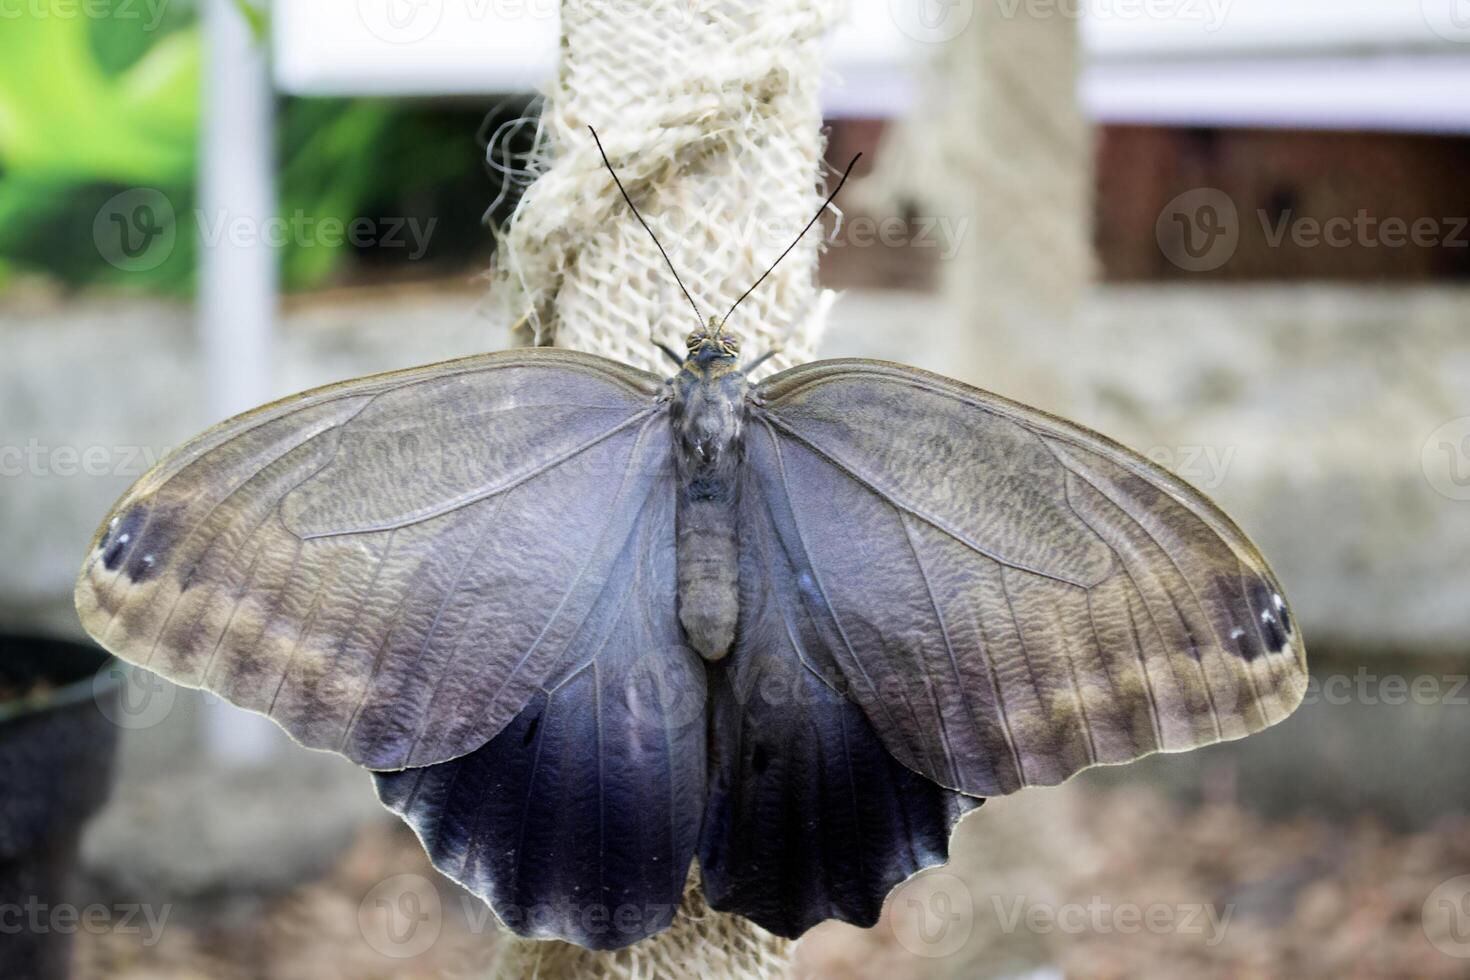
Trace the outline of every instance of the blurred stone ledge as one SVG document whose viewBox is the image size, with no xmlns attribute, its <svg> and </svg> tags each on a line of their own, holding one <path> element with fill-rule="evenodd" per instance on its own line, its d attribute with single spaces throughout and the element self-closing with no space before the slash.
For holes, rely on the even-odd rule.
<svg viewBox="0 0 1470 980">
<path fill-rule="evenodd" d="M 1470 646 L 1470 505 L 1470 447 L 1443 424 L 1470 414 L 1470 289 L 1324 286 L 1099 287 L 1072 326 L 1063 330 L 990 327 L 978 345 L 984 363 L 956 364 L 939 299 L 920 293 L 848 291 L 834 310 L 826 353 L 891 358 L 939 370 L 1084 422 L 1166 463 L 1216 497 L 1265 551 L 1281 575 L 1312 642 L 1464 654 Z M 72 577 L 102 512 L 156 454 L 205 426 L 190 305 L 107 296 L 56 302 L 0 298 L 0 480 L 6 561 L 0 564 L 0 622 L 75 630 L 69 599 Z M 282 319 L 277 392 L 504 346 L 506 334 L 490 322 L 480 288 L 468 283 L 329 293 L 290 300 Z"/>
</svg>

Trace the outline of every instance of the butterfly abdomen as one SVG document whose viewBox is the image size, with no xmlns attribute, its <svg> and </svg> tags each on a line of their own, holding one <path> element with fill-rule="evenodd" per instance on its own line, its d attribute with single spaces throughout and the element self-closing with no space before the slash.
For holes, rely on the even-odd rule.
<svg viewBox="0 0 1470 980">
<path fill-rule="evenodd" d="M 742 436 L 746 382 L 742 373 L 690 362 L 675 380 L 675 395 L 670 414 L 676 437 L 677 468 L 680 484 L 677 518 L 678 605 L 680 621 L 692 646 L 708 661 L 723 659 L 734 642 L 739 606 L 738 506 L 740 466 L 743 459 Z"/>
<path fill-rule="evenodd" d="M 739 606 L 737 532 L 733 502 L 711 499 L 691 499 L 685 496 L 679 504 L 677 543 L 679 617 L 690 643 L 706 660 L 721 660 L 733 645 Z"/>
</svg>

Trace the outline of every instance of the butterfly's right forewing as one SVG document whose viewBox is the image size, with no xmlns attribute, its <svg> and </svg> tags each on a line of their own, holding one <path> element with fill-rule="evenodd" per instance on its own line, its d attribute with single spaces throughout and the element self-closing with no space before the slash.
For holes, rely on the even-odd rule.
<svg viewBox="0 0 1470 980">
<path fill-rule="evenodd" d="M 737 649 L 732 657 L 780 650 L 805 662 L 859 704 L 889 751 L 906 765 L 945 787 L 984 797 L 1060 782 L 1081 769 L 1241 737 L 1284 719 L 1304 696 L 1307 676 L 1301 634 L 1269 567 L 1242 532 L 1204 496 L 1135 453 L 1073 424 L 935 375 L 877 361 L 823 361 L 786 371 L 760 385 L 747 440 L 747 492 L 765 498 L 781 548 L 793 567 L 797 596 L 785 632 L 771 632 L 762 650 Z"/>
</svg>

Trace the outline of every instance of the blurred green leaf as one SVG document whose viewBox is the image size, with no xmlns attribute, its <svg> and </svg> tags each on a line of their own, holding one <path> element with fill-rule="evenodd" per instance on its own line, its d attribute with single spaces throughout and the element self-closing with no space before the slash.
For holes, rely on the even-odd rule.
<svg viewBox="0 0 1470 980">
<path fill-rule="evenodd" d="M 266 11 L 247 0 L 234 0 L 235 5 L 249 25 L 252 35 L 257 42 L 264 42 L 268 36 L 268 17 Z"/>
<path fill-rule="evenodd" d="M 203 45 L 195 5 L 187 0 L 92 0 L 104 3 L 107 16 L 62 18 L 29 12 L 7 21 L 0 35 L 0 260 L 15 268 L 44 271 L 72 284 L 104 283 L 145 290 L 183 291 L 193 287 L 198 245 L 194 181 L 197 168 Z M 404 105 L 371 100 L 282 99 L 276 140 L 282 215 L 289 223 L 300 214 L 312 228 L 329 218 L 347 228 L 357 218 L 402 218 L 407 193 L 476 175 L 480 154 L 462 120 L 434 123 Z M 108 263 L 95 240 L 97 215 L 118 195 L 138 188 L 162 192 L 176 211 L 180 229 L 176 245 L 157 267 L 124 271 Z M 310 233 L 282 249 L 283 280 L 288 289 L 308 287 L 331 277 L 352 250 Z M 258 36 L 264 38 L 265 15 L 245 0 L 235 0 Z"/>
</svg>

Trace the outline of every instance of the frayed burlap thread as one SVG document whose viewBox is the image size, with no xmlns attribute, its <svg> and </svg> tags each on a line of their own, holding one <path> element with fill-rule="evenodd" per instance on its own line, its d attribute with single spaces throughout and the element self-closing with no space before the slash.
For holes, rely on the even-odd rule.
<svg viewBox="0 0 1470 980">
<path fill-rule="evenodd" d="M 678 350 L 698 321 L 654 244 L 626 207 L 586 128 L 594 125 L 626 189 L 665 247 L 704 317 L 724 314 L 802 229 L 822 201 L 821 38 L 841 11 L 839 0 L 753 0 L 711 3 L 668 0 L 618 4 L 564 0 L 560 70 L 545 103 L 529 174 L 534 177 L 501 237 L 493 274 L 494 294 L 522 342 L 590 351 L 666 375 L 672 368 L 650 341 L 653 336 Z M 623 951 L 593 952 L 568 943 L 503 936 L 495 980 L 664 980 L 670 978 L 773 980 L 789 974 L 792 944 L 741 918 L 709 909 L 694 868 L 672 927 Z M 742 338 L 746 359 L 778 346 L 783 350 L 764 365 L 769 372 L 813 358 L 834 296 L 815 284 L 820 235 L 814 229 L 740 307 L 730 326 Z"/>
<path fill-rule="evenodd" d="M 494 276 L 495 294 L 524 341 L 587 350 L 661 372 L 669 369 L 650 342 L 650 334 L 676 348 L 698 321 L 649 236 L 633 218 L 604 167 L 587 127 L 594 126 L 633 201 L 658 235 L 704 316 L 723 313 L 787 246 L 821 204 L 822 149 L 820 91 L 823 68 L 821 38 L 841 9 L 838 0 L 753 0 L 713 3 L 666 0 L 622 4 L 569 0 L 562 5 L 562 52 L 558 78 L 547 98 L 531 172 L 535 176 L 501 237 Z M 821 236 L 814 230 L 741 306 L 732 323 L 749 353 L 784 344 L 786 350 L 765 365 L 771 371 L 813 358 L 833 296 L 817 287 L 814 273 Z"/>
</svg>

